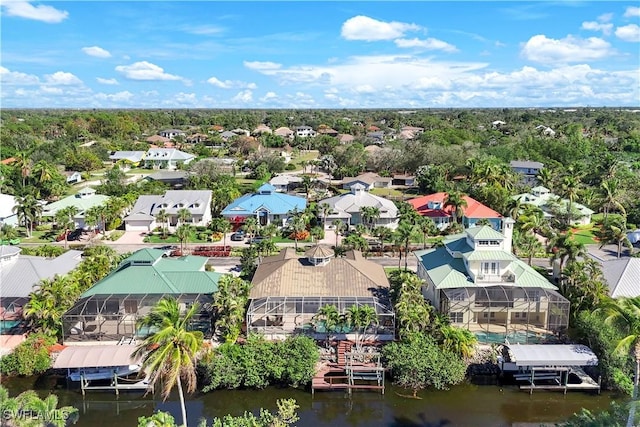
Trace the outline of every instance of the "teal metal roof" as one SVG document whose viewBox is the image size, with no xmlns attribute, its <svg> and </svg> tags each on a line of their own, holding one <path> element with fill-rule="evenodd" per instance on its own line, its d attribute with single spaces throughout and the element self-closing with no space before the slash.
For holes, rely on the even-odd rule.
<svg viewBox="0 0 640 427">
<path fill-rule="evenodd" d="M 415 251 L 415 255 L 418 257 L 418 261 L 427 269 L 429 276 L 435 285 L 437 289 L 467 287 L 474 286 L 474 284 L 467 275 L 464 263 L 461 258 L 452 258 L 445 247 L 438 247 L 430 250 Z"/>
<path fill-rule="evenodd" d="M 476 250 L 463 255 L 463 257 L 469 261 L 507 261 L 516 259 L 515 255 L 505 251 L 501 250 L 483 250 Z"/>
<path fill-rule="evenodd" d="M 483 226 L 479 227 L 471 227 L 465 232 L 475 240 L 491 239 L 494 240 L 504 240 L 504 236 L 489 226 Z"/>
<path fill-rule="evenodd" d="M 222 274 L 204 271 L 204 266 L 207 261 L 207 257 L 190 256 L 175 258 L 169 258 L 163 257 L 165 251 L 152 249 L 142 249 L 121 262 L 119 267 L 82 294 L 82 298 L 97 295 L 158 294 L 209 294 L 217 292 L 217 284 Z"/>
</svg>

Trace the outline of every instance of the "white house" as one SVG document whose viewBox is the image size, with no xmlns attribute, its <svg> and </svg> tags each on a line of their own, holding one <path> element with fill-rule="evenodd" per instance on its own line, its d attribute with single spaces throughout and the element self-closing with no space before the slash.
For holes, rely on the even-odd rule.
<svg viewBox="0 0 640 427">
<path fill-rule="evenodd" d="M 77 194 L 70 196 L 44 206 L 42 215 L 48 217 L 55 217 L 57 212 L 67 207 L 72 206 L 76 208 L 77 212 L 74 218 L 75 228 L 86 228 L 85 217 L 86 211 L 92 207 L 104 205 L 109 198 L 109 196 L 97 194 L 95 189 L 89 187 L 85 187 L 80 189 Z"/>
<path fill-rule="evenodd" d="M 518 200 L 523 204 L 528 204 L 536 206 L 540 208 L 546 218 L 554 218 L 554 212 L 561 212 L 565 213 L 569 207 L 569 200 L 556 195 L 544 186 L 537 186 L 531 189 L 531 193 L 525 193 L 513 196 L 513 200 Z M 574 202 L 571 205 L 571 209 L 578 218 L 574 217 L 573 223 L 577 225 L 587 225 L 591 223 L 591 215 L 595 212 L 580 203 Z"/>
<path fill-rule="evenodd" d="M 296 136 L 301 137 L 315 137 L 317 134 L 315 130 L 312 127 L 308 126 L 299 126 L 297 127 L 296 128 Z"/>
<path fill-rule="evenodd" d="M 82 181 L 82 177 L 80 172 L 76 171 L 65 171 L 64 174 L 66 177 L 66 182 L 69 184 L 74 184 L 78 183 Z"/>
<path fill-rule="evenodd" d="M 357 183 L 350 188 L 350 192 L 322 200 L 318 202 L 318 206 L 327 203 L 331 209 L 325 219 L 325 226 L 330 228 L 332 220 L 341 219 L 344 223 L 354 226 L 363 223 L 362 219 L 361 210 L 364 207 L 373 207 L 378 208 L 380 213 L 379 217 L 373 220 L 373 226 L 385 226 L 392 229 L 398 228 L 398 209 L 392 201 L 374 195 L 368 192 L 362 184 Z"/>
<path fill-rule="evenodd" d="M 168 138 L 171 140 L 177 137 L 177 136 L 181 136 L 183 137 L 186 135 L 184 131 L 177 129 L 167 129 L 159 132 L 159 135 L 163 137 Z"/>
<path fill-rule="evenodd" d="M 187 164 L 196 158 L 194 155 L 172 148 L 152 148 L 148 150 L 144 160 L 145 167 L 157 169 L 166 169 L 173 170 L 177 168 L 179 164 Z"/>
<path fill-rule="evenodd" d="M 17 214 L 13 212 L 13 209 L 16 204 L 14 196 L 5 194 L 0 194 L 0 226 L 5 225 L 9 225 L 14 226 L 18 224 L 18 219 Z"/>
<path fill-rule="evenodd" d="M 211 211 L 212 191 L 208 190 L 169 190 L 163 195 L 140 195 L 130 213 L 131 214 L 124 218 L 126 231 L 144 231 L 149 232 L 162 224 L 157 224 L 156 217 L 159 211 L 164 210 L 169 216 L 168 225 L 173 227 L 181 224 L 177 214 L 181 209 L 185 208 L 190 212 L 191 216 L 185 223 L 196 226 L 206 226 L 212 220 Z"/>
</svg>

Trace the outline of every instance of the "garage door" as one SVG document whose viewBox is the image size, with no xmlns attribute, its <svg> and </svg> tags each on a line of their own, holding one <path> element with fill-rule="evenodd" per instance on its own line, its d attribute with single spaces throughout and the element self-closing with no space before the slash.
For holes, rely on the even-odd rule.
<svg viewBox="0 0 640 427">
<path fill-rule="evenodd" d="M 125 230 L 128 231 L 147 231 L 145 232 L 151 231 L 151 225 L 150 221 L 146 220 L 145 221 L 137 220 L 133 220 L 129 221 L 125 221 Z"/>
</svg>

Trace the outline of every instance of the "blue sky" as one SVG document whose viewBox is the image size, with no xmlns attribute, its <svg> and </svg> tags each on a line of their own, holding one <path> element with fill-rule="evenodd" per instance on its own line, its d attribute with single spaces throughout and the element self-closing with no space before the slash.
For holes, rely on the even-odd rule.
<svg viewBox="0 0 640 427">
<path fill-rule="evenodd" d="M 327 1 L 244 2 L 180 1 L 87 1 L 81 2 L 0 0 L 1 37 L 0 98 L 3 108 L 391 108 L 598 106 L 640 106 L 640 8 L 636 1 L 439 2 Z"/>
</svg>

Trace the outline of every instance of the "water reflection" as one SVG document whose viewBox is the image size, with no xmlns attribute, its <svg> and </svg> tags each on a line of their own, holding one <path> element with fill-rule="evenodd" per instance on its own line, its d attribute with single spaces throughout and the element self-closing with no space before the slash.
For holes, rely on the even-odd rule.
<svg viewBox="0 0 640 427">
<path fill-rule="evenodd" d="M 190 425 L 196 425 L 201 418 L 210 419 L 228 414 L 239 415 L 247 411 L 258 413 L 261 406 L 273 412 L 277 411 L 276 400 L 282 398 L 294 398 L 300 407 L 298 411 L 300 418 L 297 426 L 320 426 L 343 427 L 351 426 L 394 427 L 495 426 L 511 426 L 515 423 L 554 423 L 564 420 L 583 407 L 596 411 L 608 408 L 611 400 L 616 397 L 609 393 L 595 395 L 579 392 L 571 392 L 566 395 L 556 392 L 534 392 L 532 396 L 511 386 L 465 384 L 446 391 L 426 391 L 419 393 L 420 399 L 402 397 L 407 392 L 388 385 L 385 395 L 371 392 L 356 392 L 351 396 L 342 392 L 317 392 L 313 398 L 309 391 L 281 388 L 270 388 L 263 390 L 226 390 L 188 396 L 187 409 Z M 53 391 L 59 396 L 60 405 L 72 405 L 80 409 L 78 427 L 120 426 L 125 427 L 137 425 L 137 417 L 150 415 L 156 410 L 168 411 L 180 422 L 180 410 L 176 393 L 164 403 L 158 394 L 145 396 L 140 393 L 122 393 L 119 398 L 109 392 L 89 393 L 84 399 L 78 390 L 67 390 L 65 384 L 50 377 L 2 380 L 9 389 L 12 396 L 26 389 L 35 388 L 42 397 Z"/>
</svg>

